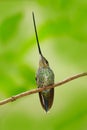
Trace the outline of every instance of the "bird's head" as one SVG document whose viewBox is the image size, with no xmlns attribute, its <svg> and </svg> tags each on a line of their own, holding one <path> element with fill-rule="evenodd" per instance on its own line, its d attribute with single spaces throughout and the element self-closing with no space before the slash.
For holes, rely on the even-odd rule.
<svg viewBox="0 0 87 130">
<path fill-rule="evenodd" d="M 44 68 L 49 66 L 49 64 L 45 57 L 41 56 L 40 57 L 39 64 L 39 68 L 43 67 Z"/>
</svg>

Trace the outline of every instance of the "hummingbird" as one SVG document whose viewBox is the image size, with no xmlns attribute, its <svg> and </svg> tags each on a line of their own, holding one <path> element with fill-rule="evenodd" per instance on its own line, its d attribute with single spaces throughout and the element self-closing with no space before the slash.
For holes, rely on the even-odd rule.
<svg viewBox="0 0 87 130">
<path fill-rule="evenodd" d="M 39 67 L 37 72 L 36 75 L 36 81 L 38 88 L 45 87 L 50 86 L 48 85 L 53 85 L 54 83 L 54 74 L 52 70 L 50 68 L 49 63 L 45 57 L 43 56 L 40 46 L 38 38 L 37 30 L 36 25 L 34 13 L 33 11 L 32 14 L 34 27 L 36 38 L 36 40 L 37 44 L 40 57 L 39 63 Z M 45 90 L 44 90 L 40 92 L 39 91 L 39 96 L 40 102 L 42 106 L 43 110 L 44 109 L 47 113 L 48 111 L 52 106 L 54 98 L 54 88 L 49 89 Z"/>
</svg>

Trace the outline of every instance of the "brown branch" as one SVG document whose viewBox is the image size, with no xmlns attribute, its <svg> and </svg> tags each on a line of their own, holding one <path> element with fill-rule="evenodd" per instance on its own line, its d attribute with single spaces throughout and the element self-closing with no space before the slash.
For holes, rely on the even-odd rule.
<svg viewBox="0 0 87 130">
<path fill-rule="evenodd" d="M 87 72 L 83 73 L 81 73 L 70 77 L 65 79 L 65 80 L 59 82 L 53 85 L 41 88 L 34 89 L 21 93 L 11 97 L 4 100 L 0 101 L 0 105 L 1 105 L 11 102 L 15 101 L 15 100 L 28 95 L 37 93 L 47 89 L 56 87 L 64 84 L 78 78 L 85 76 L 87 76 Z"/>
</svg>

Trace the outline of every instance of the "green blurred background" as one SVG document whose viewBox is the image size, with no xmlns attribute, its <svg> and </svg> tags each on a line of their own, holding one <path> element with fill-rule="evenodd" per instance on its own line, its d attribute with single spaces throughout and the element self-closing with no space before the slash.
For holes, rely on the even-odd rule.
<svg viewBox="0 0 87 130">
<path fill-rule="evenodd" d="M 36 42 L 33 24 L 32 17 L 32 11 L 34 11 L 36 19 L 37 26 L 40 44 L 44 55 L 48 60 L 55 74 L 55 82 L 62 80 L 67 77 L 75 74 L 87 71 L 87 0 L 45 0 L 47 1 L 41 0 L 28 0 L 22 1 L 16 0 L 10 1 L 0 1 L 0 100 L 4 99 L 11 96 L 37 87 L 35 81 L 35 74 L 37 70 L 38 66 L 39 57 Z M 16 101 L 2 106 L 0 106 L 0 130 L 36 130 L 34 129 L 41 130 L 87 130 L 87 77 L 84 77 L 73 81 L 55 89 L 55 94 L 54 103 L 52 109 L 46 114 L 42 108 L 39 101 L 38 94 L 27 96 Z"/>
</svg>

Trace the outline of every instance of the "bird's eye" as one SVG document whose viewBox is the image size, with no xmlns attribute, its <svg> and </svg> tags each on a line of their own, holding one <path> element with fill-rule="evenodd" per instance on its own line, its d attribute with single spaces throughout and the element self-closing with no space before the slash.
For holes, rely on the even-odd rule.
<svg viewBox="0 0 87 130">
<path fill-rule="evenodd" d="M 46 59 L 46 64 L 48 64 L 48 61 Z"/>
</svg>

